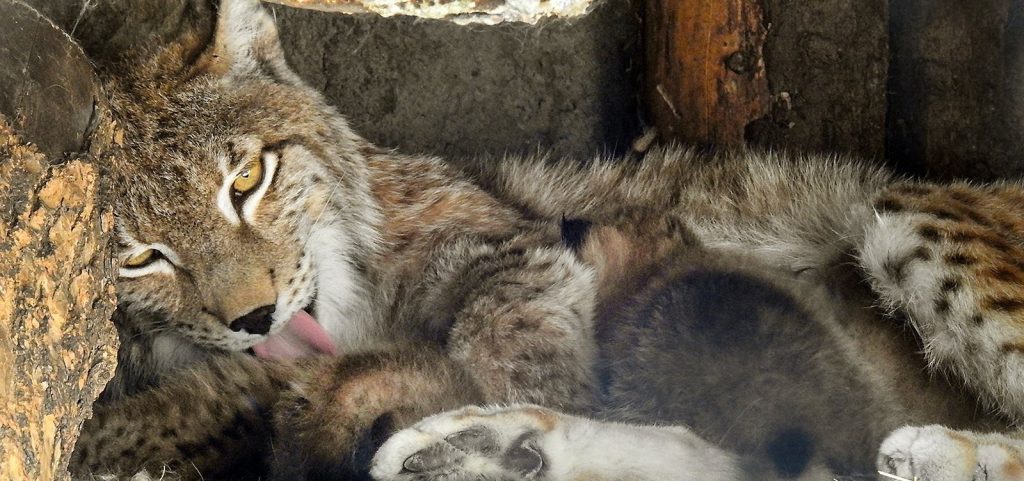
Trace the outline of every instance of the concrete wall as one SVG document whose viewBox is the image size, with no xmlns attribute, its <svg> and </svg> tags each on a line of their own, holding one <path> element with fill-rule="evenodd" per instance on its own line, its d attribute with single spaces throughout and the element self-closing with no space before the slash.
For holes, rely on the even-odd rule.
<svg viewBox="0 0 1024 481">
<path fill-rule="evenodd" d="M 554 20 L 537 25 L 515 24 L 458 26 L 450 22 L 402 17 L 351 16 L 275 6 L 287 53 L 294 68 L 350 118 L 357 131 L 381 144 L 408 151 L 460 156 L 484 153 L 523 152 L 539 148 L 552 149 L 556 155 L 586 156 L 604 150 L 622 150 L 638 132 L 639 116 L 636 103 L 638 21 L 625 0 L 609 0 L 585 18 L 575 21 Z"/>
</svg>

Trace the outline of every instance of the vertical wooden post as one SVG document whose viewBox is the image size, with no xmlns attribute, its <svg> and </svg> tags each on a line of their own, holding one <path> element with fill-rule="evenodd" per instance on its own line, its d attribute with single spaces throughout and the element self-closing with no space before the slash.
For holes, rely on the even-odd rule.
<svg viewBox="0 0 1024 481">
<path fill-rule="evenodd" d="M 690 143 L 724 145 L 739 145 L 744 143 L 746 126 L 752 121 L 766 115 L 770 106 L 770 95 L 765 73 L 763 48 L 766 31 L 763 22 L 764 13 L 758 0 L 645 0 L 645 50 L 647 70 L 645 90 L 646 103 L 653 123 L 663 137 Z"/>
</svg>

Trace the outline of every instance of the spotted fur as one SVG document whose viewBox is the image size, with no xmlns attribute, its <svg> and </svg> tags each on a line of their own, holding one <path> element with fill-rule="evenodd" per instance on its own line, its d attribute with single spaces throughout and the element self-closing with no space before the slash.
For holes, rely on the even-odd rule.
<svg viewBox="0 0 1024 481">
<path fill-rule="evenodd" d="M 928 360 L 933 367 L 950 372 L 980 394 L 990 407 L 1019 420 L 1024 418 L 1024 333 L 1024 239 L 1024 218 L 1020 211 L 1024 188 L 1012 183 L 981 186 L 960 183 L 944 186 L 929 184 L 899 184 L 887 189 L 875 202 L 877 218 L 866 239 L 861 260 L 882 300 L 890 309 L 904 311 L 921 337 Z"/>
<path fill-rule="evenodd" d="M 432 157 L 403 155 L 378 148 L 351 131 L 343 118 L 286 66 L 272 18 L 256 0 L 222 0 L 212 36 L 187 31 L 178 41 L 103 67 L 113 111 L 125 130 L 125 144 L 109 167 L 120 248 L 121 370 L 75 452 L 77 473 L 156 471 L 169 464 L 182 476 L 265 470 L 281 479 L 370 476 L 370 454 L 394 429 L 409 428 L 421 417 L 465 404 L 524 403 L 511 416 L 542 412 L 554 430 L 561 421 L 594 433 L 601 442 L 593 456 L 631 452 L 628 433 L 672 438 L 674 452 L 640 449 L 636 479 L 698 479 L 711 468 L 723 479 L 757 479 L 763 468 L 784 479 L 869 466 L 886 432 L 905 424 L 941 424 L 979 430 L 1008 427 L 1020 417 L 1024 388 L 1014 375 L 1022 344 L 1014 320 L 1024 307 L 1019 291 L 1019 219 L 1009 207 L 1021 197 L 1015 185 L 945 187 L 905 182 L 876 167 L 848 159 L 739 151 L 708 155 L 673 146 L 651 148 L 639 159 L 576 162 L 536 158 L 507 160 L 463 173 Z M 343 356 L 290 365 L 263 364 L 240 354 L 310 306 Z M 419 479 L 448 479 L 465 456 L 426 456 L 453 452 L 434 438 L 427 444 L 406 443 L 375 472 L 384 480 L 410 462 Z M 513 443 L 499 430 L 488 465 L 507 463 L 513 478 L 534 478 L 537 458 L 566 452 Z M 255 160 L 266 173 L 250 195 L 235 195 L 232 182 Z M 904 449 L 898 430 L 879 458 L 883 470 Z M 583 464 L 580 479 L 617 478 L 609 466 Z M 264 329 L 237 328 L 249 313 L 273 311 Z M 160 255 L 144 268 L 127 264 L 148 248 Z M 880 300 L 896 317 L 883 318 L 869 308 Z M 908 316 L 919 337 L 904 336 L 901 315 Z M 694 428 L 649 429 L 643 423 L 681 424 Z M 926 364 L 949 372 L 953 381 L 927 373 Z M 584 423 L 563 411 L 597 417 Z M 910 448 L 910 459 L 931 453 Z M 966 449 L 942 456 L 972 456 Z"/>
</svg>

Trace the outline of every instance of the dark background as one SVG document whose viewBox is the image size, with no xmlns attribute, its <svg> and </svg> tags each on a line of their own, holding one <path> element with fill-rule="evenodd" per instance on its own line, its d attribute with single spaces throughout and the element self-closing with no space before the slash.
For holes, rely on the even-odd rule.
<svg viewBox="0 0 1024 481">
<path fill-rule="evenodd" d="M 352 16 L 274 6 L 291 63 L 312 85 L 323 90 L 362 134 L 381 145 L 457 157 L 541 150 L 581 158 L 604 153 L 621 153 L 644 127 L 645 100 L 638 92 L 644 70 L 640 35 L 645 8 L 657 8 L 657 0 L 643 5 L 625 0 L 603 0 L 589 15 L 575 20 L 548 20 L 536 25 L 460 26 L 444 21 L 398 17 Z M 1021 153 L 1024 122 L 1024 0 L 762 0 L 767 30 L 764 54 L 772 100 L 771 112 L 746 126 L 746 139 L 754 145 L 792 150 L 849 153 L 892 165 L 900 171 L 942 179 L 965 177 L 984 179 L 1017 177 L 1024 165 Z M 195 8 L 203 0 L 100 0 L 82 15 L 82 0 L 31 0 L 84 42 L 88 53 L 101 58 L 145 36 L 172 33 L 183 21 L 209 14 Z"/>
</svg>

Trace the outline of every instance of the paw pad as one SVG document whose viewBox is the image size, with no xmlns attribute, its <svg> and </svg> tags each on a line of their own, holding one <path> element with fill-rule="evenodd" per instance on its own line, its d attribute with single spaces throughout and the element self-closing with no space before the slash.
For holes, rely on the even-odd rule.
<svg viewBox="0 0 1024 481">
<path fill-rule="evenodd" d="M 392 436 L 375 455 L 371 475 L 379 481 L 411 481 L 442 479 L 447 481 L 464 480 L 538 480 L 547 465 L 543 442 L 551 427 L 539 423 L 536 407 L 488 410 L 470 408 L 434 416 Z"/>
</svg>

